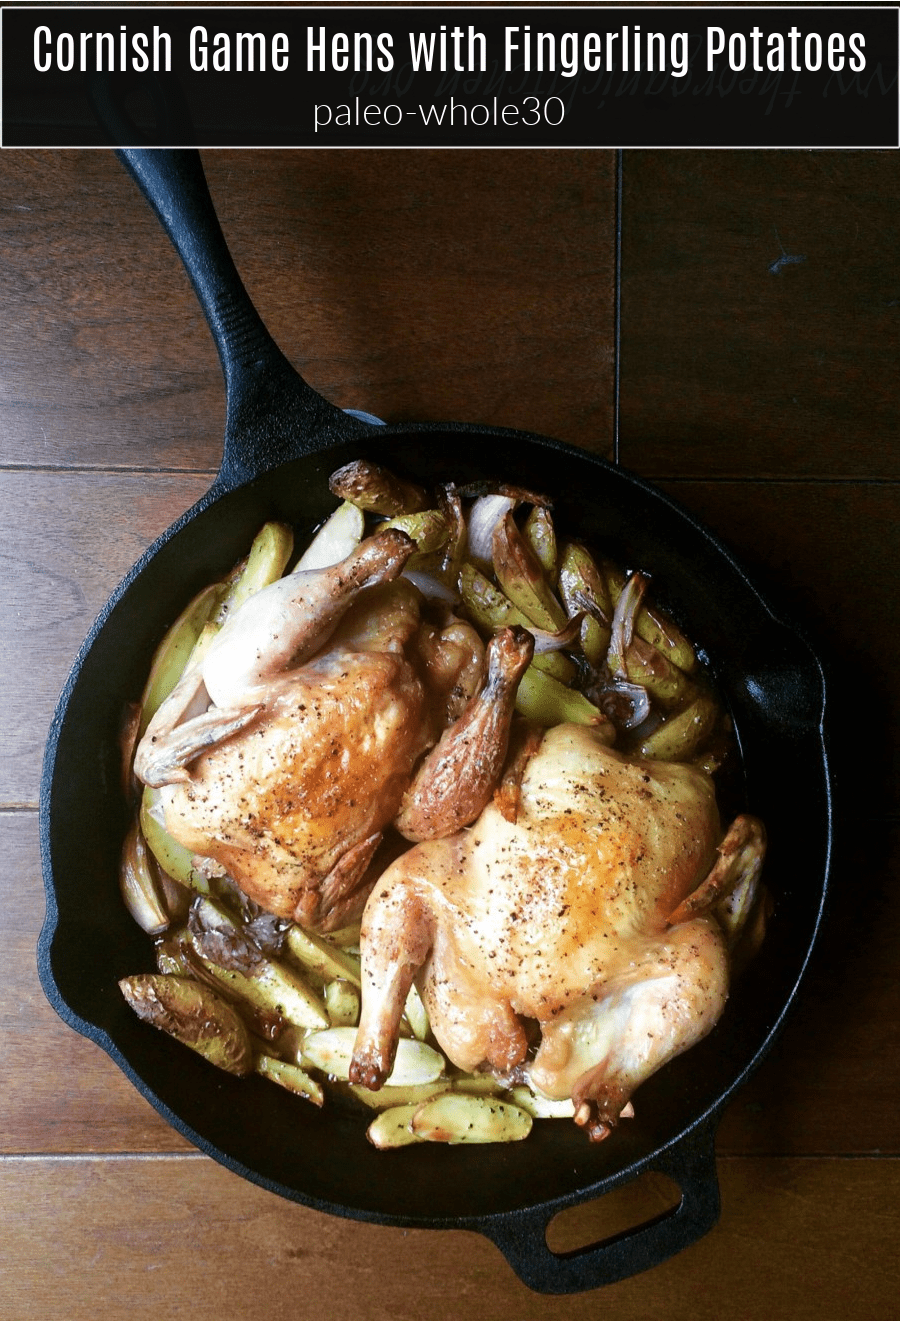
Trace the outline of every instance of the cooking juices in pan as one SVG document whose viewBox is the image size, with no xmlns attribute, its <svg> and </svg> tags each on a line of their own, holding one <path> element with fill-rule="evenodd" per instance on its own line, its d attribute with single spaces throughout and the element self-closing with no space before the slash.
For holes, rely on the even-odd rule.
<svg viewBox="0 0 900 1321">
<path fill-rule="evenodd" d="M 268 522 L 232 575 L 200 592 L 166 634 L 126 728 L 126 784 L 139 795 L 120 864 L 122 895 L 139 925 L 156 939 L 157 972 L 122 977 L 119 986 L 134 1011 L 228 1072 L 260 1075 L 316 1105 L 347 1099 L 376 1113 L 366 1132 L 379 1149 L 427 1141 L 478 1144 L 527 1138 L 534 1119 L 573 1118 L 597 1141 L 634 1113 L 630 1094 L 656 1069 L 708 1033 L 724 1005 L 730 971 L 753 955 L 763 936 L 767 899 L 759 881 L 765 834 L 756 820 L 741 815 L 722 840 L 712 780 L 734 749 L 729 720 L 688 638 L 648 597 L 649 582 L 558 531 L 548 498 L 513 486 L 425 489 L 371 463 L 355 462 L 332 474 L 330 488 L 343 501 L 296 561 L 290 528 Z"/>
</svg>

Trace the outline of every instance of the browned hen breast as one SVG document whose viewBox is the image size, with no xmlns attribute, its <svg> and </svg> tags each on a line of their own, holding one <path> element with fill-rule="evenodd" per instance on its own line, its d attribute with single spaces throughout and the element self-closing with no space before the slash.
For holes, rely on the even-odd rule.
<svg viewBox="0 0 900 1321">
<path fill-rule="evenodd" d="M 337 884 L 359 878 L 386 823 L 395 815 L 415 761 L 423 749 L 423 685 L 402 653 L 330 650 L 271 691 L 255 723 L 192 763 L 190 779 L 166 789 L 165 814 L 167 828 L 184 846 L 221 864 L 253 900 L 280 917 L 314 919 L 317 890 L 330 875 Z"/>
</svg>

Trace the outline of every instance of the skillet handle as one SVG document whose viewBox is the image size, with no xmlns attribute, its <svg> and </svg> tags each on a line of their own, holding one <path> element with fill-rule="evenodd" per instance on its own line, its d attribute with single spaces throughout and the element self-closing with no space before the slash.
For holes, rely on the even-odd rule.
<svg viewBox="0 0 900 1321">
<path fill-rule="evenodd" d="M 210 195 L 199 152 L 194 149 L 173 150 L 121 148 L 116 153 L 157 216 L 184 265 L 213 335 L 225 378 L 227 394 L 227 415 L 223 461 L 218 484 L 232 486 L 258 474 L 270 463 L 273 440 L 264 423 L 267 415 L 291 416 L 292 453 L 286 451 L 284 434 L 276 438 L 279 462 L 317 449 L 316 434 L 342 421 L 347 432 L 347 416 L 307 384 L 276 345 L 248 295 L 229 251 Z"/>
<path fill-rule="evenodd" d="M 552 1253 L 546 1242 L 546 1229 L 559 1208 L 548 1214 L 545 1209 L 527 1210 L 499 1218 L 496 1223 L 481 1224 L 477 1227 L 496 1244 L 514 1271 L 528 1287 L 540 1293 L 557 1294 L 583 1292 L 622 1280 L 659 1264 L 703 1237 L 717 1223 L 720 1201 L 714 1149 L 714 1125 L 708 1122 L 700 1125 L 673 1147 L 663 1152 L 644 1168 L 665 1174 L 679 1185 L 682 1195 L 680 1203 L 670 1211 L 657 1218 L 600 1243 L 565 1254 Z"/>
</svg>

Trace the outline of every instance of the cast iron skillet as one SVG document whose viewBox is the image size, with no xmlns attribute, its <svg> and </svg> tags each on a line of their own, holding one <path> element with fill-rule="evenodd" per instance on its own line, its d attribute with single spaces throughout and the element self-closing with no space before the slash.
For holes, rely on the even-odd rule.
<svg viewBox="0 0 900 1321">
<path fill-rule="evenodd" d="M 129 151 L 120 155 L 159 216 L 188 270 L 218 346 L 227 385 L 227 421 L 222 466 L 210 490 L 147 551 L 109 600 L 86 640 L 60 698 L 46 750 L 41 797 L 41 841 L 48 910 L 37 953 L 43 987 L 62 1019 L 103 1048 L 171 1125 L 220 1163 L 273 1192 L 322 1211 L 391 1225 L 475 1230 L 492 1239 L 527 1286 L 548 1293 L 577 1292 L 617 1280 L 660 1262 L 709 1231 L 719 1212 L 713 1130 L 724 1107 L 768 1050 L 798 989 L 821 922 L 831 847 L 830 781 L 823 730 L 824 688 L 821 666 L 804 640 L 772 611 L 725 549 L 686 512 L 641 481 L 604 461 L 537 434 L 463 424 L 373 425 L 340 412 L 298 377 L 269 337 L 237 275 L 217 222 L 197 152 Z M 295 524 L 301 537 L 335 507 L 326 487 L 329 472 L 355 457 L 368 457 L 427 483 L 499 477 L 553 494 L 559 526 L 657 576 L 668 606 L 706 651 L 734 718 L 742 757 L 735 797 L 765 820 L 771 840 L 766 876 L 778 905 L 763 951 L 732 993 L 724 1018 L 707 1039 L 645 1083 L 636 1096 L 637 1116 L 602 1144 L 591 1145 L 570 1121 L 543 1121 L 525 1143 L 475 1148 L 422 1145 L 380 1154 L 366 1142 L 362 1118 L 333 1105 L 320 1112 L 259 1078 L 232 1079 L 139 1021 L 124 1004 L 116 979 L 154 966 L 151 945 L 120 904 L 115 876 L 126 815 L 119 787 L 118 727 L 124 704 L 139 695 L 154 646 L 178 611 L 202 586 L 222 576 L 243 554 L 261 524 L 272 517 Z M 673 1211 L 615 1238 L 567 1255 L 550 1252 L 544 1232 L 554 1215 L 649 1171 L 662 1171 L 679 1185 L 683 1198 Z"/>
</svg>

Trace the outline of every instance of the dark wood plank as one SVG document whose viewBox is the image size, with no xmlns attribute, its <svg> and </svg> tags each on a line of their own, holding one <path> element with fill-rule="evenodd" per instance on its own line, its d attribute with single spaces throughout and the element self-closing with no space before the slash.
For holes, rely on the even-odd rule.
<svg viewBox="0 0 900 1321">
<path fill-rule="evenodd" d="M 45 913 L 35 812 L 0 813 L 3 864 L 0 870 L 0 900 L 4 913 L 0 978 L 0 1056 L 3 1062 L 3 1086 L 0 1090 L 0 1153 L 189 1151 L 189 1144 L 168 1126 L 99 1047 L 79 1035 L 56 1015 L 40 986 L 36 961 L 37 939 Z M 114 890 L 110 902 L 118 901 Z"/>
<path fill-rule="evenodd" d="M 900 1153 L 900 1117 L 896 1101 L 900 1075 L 900 988 L 897 977 L 897 951 L 900 940 L 900 828 L 859 819 L 855 831 L 846 820 L 835 854 L 829 906 L 817 946 L 783 1033 L 763 1063 L 726 1110 L 716 1138 L 718 1153 L 851 1153 L 872 1155 Z M 801 833 L 793 859 L 798 884 L 803 884 L 804 847 Z"/>
<path fill-rule="evenodd" d="M 897 1313 L 900 1164 L 896 1161 L 734 1159 L 721 1164 L 723 1208 L 720 1222 L 708 1236 L 675 1258 L 629 1280 L 576 1296 L 540 1296 L 524 1288 L 490 1242 L 471 1232 L 407 1230 L 345 1221 L 281 1201 L 203 1159 L 0 1161 L 0 1309 L 5 1321 L 29 1321 L 36 1313 L 50 1321 L 153 1321 L 161 1315 L 186 1318 L 199 1310 L 245 1321 L 326 1314 L 335 1320 L 456 1317 L 474 1308 L 485 1317 L 515 1316 L 517 1321 L 592 1320 L 602 1313 L 627 1321 L 664 1316 L 670 1321 L 727 1321 L 767 1315 L 811 1321 L 830 1316 L 887 1321 Z M 610 1223 L 601 1202 L 579 1213 L 581 1233 L 605 1233 Z M 630 1208 L 646 1214 L 647 1206 L 637 1199 Z"/>
<path fill-rule="evenodd" d="M 204 492 L 212 474 L 159 475 L 87 474 L 75 472 L 0 472 L 0 503 L 5 511 L 0 536 L 3 590 L 0 596 L 0 639 L 4 700 L 0 716 L 0 805 L 36 804 L 43 748 L 49 723 L 65 678 L 93 621 L 115 586 L 152 541 Z"/>
<path fill-rule="evenodd" d="M 7 260 L 1 308 L 6 332 L 2 352 L 4 379 L 2 461 L 26 465 L 197 466 L 215 464 L 224 418 L 220 373 L 205 323 L 176 261 L 172 262 L 161 230 L 127 179 L 112 152 L 28 152 L 4 154 L 0 167 L 2 241 Z"/>
<path fill-rule="evenodd" d="M 391 420 L 463 420 L 530 428 L 606 452 L 611 442 L 614 267 L 614 160 L 612 152 L 216 152 L 205 154 L 210 186 L 239 269 L 273 335 L 315 388 L 343 407 L 362 408 Z M 11 152 L 0 161 L 0 232 L 6 272 L 0 299 L 3 324 L 0 462 L 31 465 L 215 468 L 220 457 L 225 397 L 212 343 L 183 271 L 162 230 L 111 152 Z"/>
<path fill-rule="evenodd" d="M 621 421 L 621 461 L 649 475 L 849 476 L 900 476 L 896 362 L 900 321 L 900 181 L 894 152 L 652 152 L 627 153 L 624 160 Z"/>
<path fill-rule="evenodd" d="M 900 514 L 900 486 L 892 483 L 793 482 L 789 481 L 721 482 L 680 480 L 663 483 L 665 489 L 704 521 L 731 548 L 787 620 L 804 629 L 830 670 L 828 721 L 838 778 L 839 800 L 846 815 L 872 817 L 900 807 L 900 691 L 897 684 L 899 636 L 891 621 L 893 604 L 900 594 L 896 549 Z"/>
<path fill-rule="evenodd" d="M 274 170 L 259 153 L 207 155 L 210 184 L 239 267 L 279 342 L 295 345 L 312 384 L 341 405 L 365 408 L 389 420 L 456 419 L 536 429 L 605 452 L 609 446 L 612 380 L 614 160 L 612 152 L 328 152 L 293 152 L 290 170 L 276 159 Z M 262 228 L 278 234 L 284 248 L 259 249 Z M 255 211 L 257 198 L 267 198 L 261 219 Z"/>
</svg>

